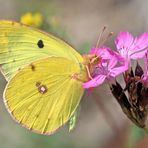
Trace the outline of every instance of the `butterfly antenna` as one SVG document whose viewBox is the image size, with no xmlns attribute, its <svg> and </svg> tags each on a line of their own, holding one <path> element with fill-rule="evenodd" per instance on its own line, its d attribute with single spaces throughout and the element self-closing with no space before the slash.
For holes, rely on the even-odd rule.
<svg viewBox="0 0 148 148">
<path fill-rule="evenodd" d="M 102 46 L 113 34 L 113 32 L 110 32 L 105 39 L 101 42 L 100 46 Z"/>
<path fill-rule="evenodd" d="M 100 42 L 104 32 L 105 32 L 105 31 L 107 27 L 105 25 L 102 29 L 102 30 L 99 35 L 99 37 L 97 41 L 96 47 L 97 49 L 100 45 Z"/>
<path fill-rule="evenodd" d="M 103 32 L 103 29 L 101 34 L 100 32 L 100 37 L 98 38 L 101 38 L 97 41 L 99 42 L 96 44 L 99 44 L 95 47 L 98 48 L 96 47 L 101 47 L 113 34 L 113 32 L 110 32 L 104 40 L 100 43 L 100 41 L 99 41 L 101 39 L 102 35 L 106 28 L 105 27 Z M 98 54 L 94 59 L 94 60 L 98 58 L 99 58 Z"/>
</svg>

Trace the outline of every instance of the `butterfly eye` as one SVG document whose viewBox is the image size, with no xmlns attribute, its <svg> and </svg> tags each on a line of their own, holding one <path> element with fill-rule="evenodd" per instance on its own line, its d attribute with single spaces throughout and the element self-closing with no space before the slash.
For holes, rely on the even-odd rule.
<svg viewBox="0 0 148 148">
<path fill-rule="evenodd" d="M 39 48 L 43 48 L 44 46 L 43 41 L 41 40 L 39 40 L 37 44 Z"/>
</svg>

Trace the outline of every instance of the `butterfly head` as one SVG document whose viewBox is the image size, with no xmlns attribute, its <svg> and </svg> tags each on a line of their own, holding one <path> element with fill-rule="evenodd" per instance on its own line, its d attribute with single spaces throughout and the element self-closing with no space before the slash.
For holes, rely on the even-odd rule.
<svg viewBox="0 0 148 148">
<path fill-rule="evenodd" d="M 83 55 L 84 61 L 84 63 L 83 64 L 89 67 L 92 66 L 90 67 L 94 66 L 93 67 L 101 63 L 101 57 L 97 55 L 93 54 L 95 55 L 90 54 L 88 55 Z"/>
</svg>

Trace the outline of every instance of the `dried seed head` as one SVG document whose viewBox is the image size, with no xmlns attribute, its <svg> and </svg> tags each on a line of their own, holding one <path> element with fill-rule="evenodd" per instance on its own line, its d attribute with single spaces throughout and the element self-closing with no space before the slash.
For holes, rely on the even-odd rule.
<svg viewBox="0 0 148 148">
<path fill-rule="evenodd" d="M 124 90 L 118 82 L 116 82 L 116 84 L 111 84 L 111 90 L 113 95 L 116 99 L 121 107 L 123 111 L 131 121 L 137 125 L 139 127 L 143 128 L 146 126 L 146 122 L 148 114 L 148 88 L 146 88 L 140 80 L 143 74 L 143 71 L 140 65 L 139 66 L 138 62 L 135 71 L 135 75 L 134 73 L 132 69 L 132 68 L 124 73 L 124 78 L 126 86 Z M 125 94 L 126 90 L 128 94 L 128 95 Z"/>
<path fill-rule="evenodd" d="M 141 79 L 141 77 L 143 74 L 144 73 L 142 67 L 140 66 L 138 62 L 137 63 L 135 70 L 135 76 L 139 76 Z"/>
</svg>

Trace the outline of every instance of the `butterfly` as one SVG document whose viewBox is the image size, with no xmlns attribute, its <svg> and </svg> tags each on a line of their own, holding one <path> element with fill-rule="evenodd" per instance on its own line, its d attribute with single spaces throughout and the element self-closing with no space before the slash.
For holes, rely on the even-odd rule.
<svg viewBox="0 0 148 148">
<path fill-rule="evenodd" d="M 3 98 L 6 106 L 9 112 L 15 120 L 23 126 L 35 132 L 42 134 L 47 134 L 49 135 L 53 133 L 60 127 L 70 120 L 70 119 L 77 109 L 81 99 L 84 92 L 84 88 L 82 86 L 83 82 L 85 82 L 89 79 L 86 67 L 84 63 L 84 58 L 74 49 L 69 45 L 60 39 L 50 34 L 41 31 L 31 27 L 12 21 L 0 21 L 0 57 L 1 71 L 8 83 L 7 84 L 5 89 Z"/>
</svg>

